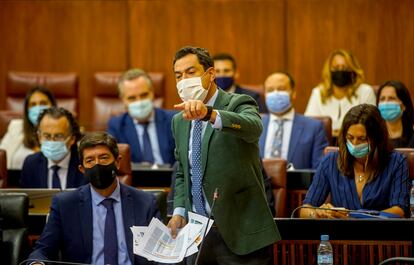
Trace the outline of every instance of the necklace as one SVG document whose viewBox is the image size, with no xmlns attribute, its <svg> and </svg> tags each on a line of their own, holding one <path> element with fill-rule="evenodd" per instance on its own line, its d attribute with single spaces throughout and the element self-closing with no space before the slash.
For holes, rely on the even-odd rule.
<svg viewBox="0 0 414 265">
<path fill-rule="evenodd" d="M 364 180 L 364 176 L 363 175 L 359 175 L 358 178 L 358 182 L 362 182 Z"/>
</svg>

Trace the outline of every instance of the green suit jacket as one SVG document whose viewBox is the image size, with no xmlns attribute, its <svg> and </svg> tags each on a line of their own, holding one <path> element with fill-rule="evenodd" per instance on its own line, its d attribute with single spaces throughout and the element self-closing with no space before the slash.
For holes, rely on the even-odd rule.
<svg viewBox="0 0 414 265">
<path fill-rule="evenodd" d="M 237 94 L 232 94 L 219 90 L 214 107 L 220 114 L 222 125 L 222 130 L 213 129 L 208 122 L 202 141 L 203 188 L 210 206 L 215 188 L 219 188 L 219 197 L 216 202 L 213 214 L 217 226 L 227 246 L 235 253 L 239 255 L 247 254 L 271 244 L 281 238 L 272 216 L 265 195 L 260 163 L 258 142 L 262 129 L 262 123 L 257 108 L 256 102 L 249 96 Z M 174 203 L 174 207 L 185 207 L 187 211 L 192 209 L 191 194 L 191 178 L 189 170 L 189 144 L 191 121 L 183 120 L 182 113 L 177 113 L 173 119 L 172 127 L 176 145 L 176 158 L 179 163 L 176 179 Z"/>
</svg>

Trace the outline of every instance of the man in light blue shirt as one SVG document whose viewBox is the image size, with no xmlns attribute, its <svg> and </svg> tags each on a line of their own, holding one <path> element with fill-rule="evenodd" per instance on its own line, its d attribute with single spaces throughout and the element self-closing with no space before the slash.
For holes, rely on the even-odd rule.
<svg viewBox="0 0 414 265">
<path fill-rule="evenodd" d="M 81 164 L 79 169 L 90 183 L 70 192 L 61 193 L 53 198 L 48 221 L 42 234 L 29 258 L 35 260 L 56 260 L 59 252 L 61 253 L 62 261 L 92 264 L 110 264 L 115 265 L 152 264 L 145 259 L 133 254 L 132 234 L 130 230 L 130 226 L 147 226 L 153 217 L 160 218 L 155 196 L 121 184 L 116 177 L 116 173 L 119 166 L 120 157 L 115 139 L 106 133 L 99 132 L 87 135 L 80 141 L 79 152 Z"/>
</svg>

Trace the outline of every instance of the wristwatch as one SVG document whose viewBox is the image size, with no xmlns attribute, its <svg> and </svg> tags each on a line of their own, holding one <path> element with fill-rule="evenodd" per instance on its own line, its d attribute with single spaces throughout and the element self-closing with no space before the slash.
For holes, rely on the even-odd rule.
<svg viewBox="0 0 414 265">
<path fill-rule="evenodd" d="M 204 116 L 205 117 L 200 120 L 204 121 L 208 121 L 210 120 L 213 109 L 214 108 L 210 106 L 206 106 L 207 108 L 207 114 Z"/>
</svg>

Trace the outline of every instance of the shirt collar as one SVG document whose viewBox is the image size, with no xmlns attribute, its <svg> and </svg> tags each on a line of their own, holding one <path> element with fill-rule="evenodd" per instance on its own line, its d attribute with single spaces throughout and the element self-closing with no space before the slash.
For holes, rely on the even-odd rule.
<svg viewBox="0 0 414 265">
<path fill-rule="evenodd" d="M 115 189 L 112 194 L 108 197 L 105 197 L 100 194 L 93 188 L 91 184 L 89 184 L 90 186 L 92 201 L 94 205 L 98 206 L 104 199 L 111 198 L 118 202 L 119 202 L 121 198 L 120 195 L 120 186 L 118 178 L 117 180 L 117 185 Z"/>
<path fill-rule="evenodd" d="M 214 104 L 217 98 L 218 94 L 218 89 L 216 89 L 216 91 L 211 98 L 210 98 L 206 104 L 208 106 L 214 106 Z"/>
<path fill-rule="evenodd" d="M 69 148 L 68 154 L 58 163 L 56 165 L 56 163 L 49 159 L 48 160 L 48 169 L 51 169 L 52 166 L 57 165 L 61 168 L 66 169 L 70 168 L 69 167 L 69 164 L 71 156 L 71 148 Z"/>
<path fill-rule="evenodd" d="M 270 121 L 278 120 L 293 121 L 295 113 L 294 108 L 291 109 L 291 110 L 284 114 L 280 116 L 278 116 L 272 113 L 270 115 Z"/>
</svg>

